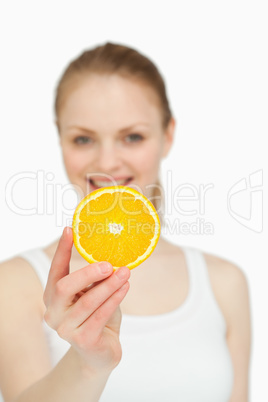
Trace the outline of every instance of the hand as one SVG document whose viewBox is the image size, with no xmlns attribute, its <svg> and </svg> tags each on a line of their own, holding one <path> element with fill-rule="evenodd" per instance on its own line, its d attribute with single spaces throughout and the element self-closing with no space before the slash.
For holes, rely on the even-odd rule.
<svg viewBox="0 0 268 402">
<path fill-rule="evenodd" d="M 119 305 L 125 296 L 129 288 L 130 270 L 126 267 L 122 267 L 114 272 L 111 263 L 105 262 L 90 264 L 79 270 L 69 274 L 69 266 L 73 242 L 72 229 L 67 227 L 64 230 L 53 259 L 44 296 L 44 301 L 47 308 L 45 315 L 45 320 L 49 326 L 56 330 L 59 335 L 71 344 L 81 359 L 83 365 L 93 371 L 111 371 L 119 362 L 122 354 L 119 339 L 119 333 L 121 321 L 121 313 Z"/>
</svg>

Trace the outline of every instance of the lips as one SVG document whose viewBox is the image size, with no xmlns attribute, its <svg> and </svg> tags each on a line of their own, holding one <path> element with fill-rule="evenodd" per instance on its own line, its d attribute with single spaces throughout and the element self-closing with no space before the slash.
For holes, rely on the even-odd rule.
<svg viewBox="0 0 268 402">
<path fill-rule="evenodd" d="M 133 178 L 131 177 L 127 177 L 129 178 L 120 178 L 111 180 L 95 179 L 90 178 L 88 181 L 90 185 L 93 189 L 95 189 L 112 186 L 121 185 L 127 185 L 131 182 Z"/>
</svg>

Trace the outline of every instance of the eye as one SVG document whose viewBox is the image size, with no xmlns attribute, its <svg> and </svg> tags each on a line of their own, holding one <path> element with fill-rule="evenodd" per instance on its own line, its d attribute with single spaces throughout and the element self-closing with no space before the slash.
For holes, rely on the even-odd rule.
<svg viewBox="0 0 268 402">
<path fill-rule="evenodd" d="M 132 134 L 130 134 L 125 137 L 125 141 L 128 143 L 134 143 L 139 142 L 143 140 L 143 138 L 140 134 L 134 133 Z"/>
<path fill-rule="evenodd" d="M 87 144 L 93 142 L 93 140 L 89 137 L 83 136 L 79 136 L 75 138 L 74 141 L 75 144 L 80 145 Z"/>
</svg>

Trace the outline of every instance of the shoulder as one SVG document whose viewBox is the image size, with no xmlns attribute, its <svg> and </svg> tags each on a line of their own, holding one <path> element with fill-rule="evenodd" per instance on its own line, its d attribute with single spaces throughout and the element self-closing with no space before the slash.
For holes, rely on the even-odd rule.
<svg viewBox="0 0 268 402">
<path fill-rule="evenodd" d="M 43 291 L 42 286 L 34 270 L 26 260 L 17 256 L 0 263 L 0 353 L 1 357 L 0 362 L 0 374 L 2 394 L 9 400 L 13 399 L 25 389 L 48 373 L 50 369 L 49 352 L 46 336 L 43 326 L 43 319 L 45 308 L 43 301 Z"/>
<path fill-rule="evenodd" d="M 203 253 L 207 266 L 210 280 L 213 292 L 226 320 L 228 330 L 232 326 L 236 315 L 242 314 L 242 312 L 248 309 L 249 301 L 249 291 L 248 280 L 244 271 L 238 266 L 232 262 L 214 255 Z"/>
<path fill-rule="evenodd" d="M 31 305 L 33 309 L 37 309 L 43 315 L 43 306 L 42 297 L 43 291 L 42 286 L 34 270 L 28 261 L 19 256 L 15 256 L 0 263 L 0 304 L 3 308 L 7 302 L 9 308 L 13 303 L 22 306 L 26 304 Z"/>
<path fill-rule="evenodd" d="M 216 281 L 218 280 L 225 282 L 231 286 L 236 284 L 242 285 L 247 283 L 247 279 L 245 274 L 243 270 L 239 266 L 232 262 L 228 260 L 211 254 L 203 253 L 209 271 L 209 275 Z"/>
<path fill-rule="evenodd" d="M 205 255 L 212 286 L 216 298 L 225 318 L 227 327 L 226 338 L 227 343 L 231 356 L 234 373 L 234 382 L 232 391 L 231 400 L 239 400 L 248 401 L 248 390 L 249 368 L 251 348 L 251 319 L 250 302 L 247 277 L 243 271 L 236 265 L 223 259 L 209 255 Z"/>
<path fill-rule="evenodd" d="M 24 283 L 26 276 L 28 280 L 31 276 L 32 278 L 36 277 L 36 275 L 31 265 L 27 260 L 23 258 L 18 255 L 6 260 L 1 262 L 0 265 L 0 274 L 2 279 L 7 280 L 12 280 L 14 284 L 21 281 L 21 279 Z"/>
</svg>

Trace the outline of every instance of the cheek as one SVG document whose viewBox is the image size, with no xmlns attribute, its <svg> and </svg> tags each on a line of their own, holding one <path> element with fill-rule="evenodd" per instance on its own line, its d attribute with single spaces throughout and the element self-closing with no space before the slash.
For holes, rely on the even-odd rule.
<svg viewBox="0 0 268 402">
<path fill-rule="evenodd" d="M 158 170 L 160 165 L 161 157 L 161 149 L 159 143 L 149 142 L 145 146 L 141 147 L 133 152 L 131 156 L 129 154 L 129 160 L 131 160 L 136 171 L 140 172 L 144 174 L 146 173 L 148 176 L 153 177 L 158 174 Z"/>
<path fill-rule="evenodd" d="M 65 167 L 68 174 L 69 175 L 73 175 L 80 172 L 83 169 L 84 165 L 84 158 L 81 157 L 81 153 L 75 152 L 69 149 L 65 149 L 62 151 Z"/>
</svg>

